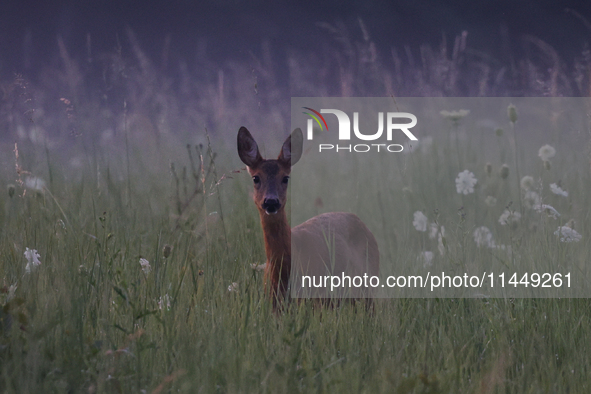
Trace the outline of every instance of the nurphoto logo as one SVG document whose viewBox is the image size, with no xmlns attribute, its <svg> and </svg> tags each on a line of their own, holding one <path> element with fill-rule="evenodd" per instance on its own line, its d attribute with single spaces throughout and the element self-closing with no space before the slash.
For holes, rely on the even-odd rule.
<svg viewBox="0 0 591 394">
<path fill-rule="evenodd" d="M 364 141 L 376 141 L 381 138 L 384 133 L 384 123 L 386 123 L 386 141 L 391 142 L 393 137 L 394 131 L 401 131 L 410 141 L 417 141 L 418 139 L 409 129 L 417 125 L 417 119 L 415 115 L 405 112 L 387 112 L 384 116 L 384 112 L 378 112 L 378 129 L 375 133 L 365 134 L 360 131 L 359 122 L 359 112 L 353 112 L 353 128 L 351 128 L 351 121 L 349 116 L 343 111 L 336 109 L 321 109 L 318 111 L 308 107 L 302 107 L 311 112 L 302 112 L 310 117 L 307 122 L 307 140 L 313 140 L 314 136 L 313 132 L 314 120 L 322 130 L 328 131 L 328 126 L 323 114 L 332 114 L 336 116 L 338 123 L 338 141 L 351 141 L 351 129 L 353 129 L 354 136 L 358 139 Z M 404 148 L 403 145 L 390 143 L 334 144 L 321 143 L 319 146 L 319 152 L 329 151 L 338 152 L 342 151 L 363 153 L 371 151 L 385 151 L 393 153 L 402 152 Z M 407 120 L 401 123 L 400 120 Z"/>
</svg>

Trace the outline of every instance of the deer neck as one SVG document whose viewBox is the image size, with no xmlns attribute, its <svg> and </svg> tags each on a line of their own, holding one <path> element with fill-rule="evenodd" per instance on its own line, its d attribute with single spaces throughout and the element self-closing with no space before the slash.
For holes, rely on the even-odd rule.
<svg viewBox="0 0 591 394">
<path fill-rule="evenodd" d="M 264 235 L 267 262 L 265 270 L 265 285 L 269 294 L 275 299 L 282 299 L 286 296 L 291 269 L 291 229 L 289 225 L 285 211 L 282 209 L 274 215 L 269 215 L 262 211 L 260 213 L 262 227 Z"/>
</svg>

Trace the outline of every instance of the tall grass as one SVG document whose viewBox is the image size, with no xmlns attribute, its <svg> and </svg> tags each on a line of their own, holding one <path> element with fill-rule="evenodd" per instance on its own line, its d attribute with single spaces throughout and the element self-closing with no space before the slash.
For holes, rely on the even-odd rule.
<svg viewBox="0 0 591 394">
<path fill-rule="evenodd" d="M 276 316 L 262 290 L 262 275 L 250 267 L 265 262 L 259 220 L 249 197 L 250 182 L 240 170 L 232 142 L 239 125 L 269 130 L 266 156 L 274 154 L 288 129 L 286 107 L 272 104 L 280 93 L 262 61 L 255 87 L 250 69 L 234 66 L 199 80 L 181 72 L 184 84 L 173 85 L 144 57 L 130 32 L 129 37 L 138 68 L 129 68 L 121 51 L 107 57 L 102 96 L 85 85 L 85 72 L 62 44 L 59 53 L 66 67 L 54 70 L 55 83 L 35 90 L 21 79 L 11 82 L 10 100 L 3 103 L 2 121 L 17 140 L 18 160 L 12 143 L 2 145 L 0 180 L 15 193 L 0 192 L 0 390 L 9 393 L 34 392 L 361 392 L 437 393 L 460 392 L 587 392 L 590 386 L 591 308 L 586 299 L 408 299 L 378 300 L 370 313 L 362 305 L 318 310 L 308 303 L 292 304 L 282 316 Z M 380 183 L 381 206 L 357 207 L 367 216 L 378 217 L 385 207 L 400 206 L 404 217 L 395 227 L 376 221 L 370 227 L 384 227 L 387 238 L 405 245 L 405 258 L 414 260 L 423 248 L 411 225 L 413 211 L 436 206 L 438 220 L 462 224 L 453 229 L 446 225 L 451 253 L 461 256 L 464 243 L 473 254 L 471 227 L 460 219 L 457 197 L 435 200 L 438 184 L 456 175 L 456 147 L 444 140 L 434 142 L 430 155 L 400 157 L 400 187 Z M 406 83 L 410 74 L 443 96 L 453 91 L 457 78 L 437 73 L 467 54 L 460 38 L 452 55 L 421 48 L 421 67 L 401 68 L 391 74 L 379 67 L 365 74 L 363 63 L 372 51 L 369 39 L 356 44 L 340 54 L 342 93 L 359 94 L 362 78 L 385 77 Z M 580 170 L 566 174 L 574 196 L 577 225 L 585 237 L 578 247 L 589 244 L 589 216 L 580 207 L 589 195 L 589 176 Z M 305 77 L 312 70 L 326 70 L 328 62 L 306 68 L 299 54 L 292 54 L 289 67 L 305 76 L 292 79 L 293 91 L 307 93 L 316 80 Z M 478 179 L 485 179 L 482 145 L 459 146 L 464 161 L 482 169 Z M 514 198 L 519 191 L 497 178 L 482 186 Z M 38 250 L 41 264 L 26 273 L 25 248 Z M 470 219 L 497 221 L 498 217 L 475 211 L 465 202 Z M 582 169 L 589 157 L 580 149 L 570 159 Z M 397 244 L 381 241 L 382 253 L 393 254 Z M 29 182 L 34 176 L 45 180 L 44 188 Z M 496 158 L 495 169 L 513 156 Z M 140 258 L 149 261 L 150 271 L 141 269 Z M 509 142 L 501 139 L 499 152 L 505 151 Z M 525 253 L 539 245 L 521 245 Z M 561 78 L 551 77 L 549 84 L 560 84 Z"/>
</svg>

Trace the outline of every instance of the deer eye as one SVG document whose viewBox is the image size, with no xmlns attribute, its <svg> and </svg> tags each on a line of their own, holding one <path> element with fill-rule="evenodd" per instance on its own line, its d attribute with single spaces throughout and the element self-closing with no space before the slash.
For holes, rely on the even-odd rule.
<svg viewBox="0 0 591 394">
<path fill-rule="evenodd" d="M 283 184 L 287 184 L 289 179 L 289 176 L 284 176 L 282 182 Z"/>
<path fill-rule="evenodd" d="M 255 175 L 255 176 L 252 177 L 254 184 L 259 184 L 260 182 L 260 177 Z"/>
</svg>

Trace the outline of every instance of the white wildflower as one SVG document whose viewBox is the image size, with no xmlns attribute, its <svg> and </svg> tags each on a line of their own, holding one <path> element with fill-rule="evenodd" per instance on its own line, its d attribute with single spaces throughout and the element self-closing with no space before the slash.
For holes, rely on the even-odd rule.
<svg viewBox="0 0 591 394">
<path fill-rule="evenodd" d="M 162 295 L 159 299 L 158 303 L 158 307 L 161 311 L 165 306 L 167 310 L 170 310 L 171 306 L 171 297 L 167 294 L 165 294 L 162 298 Z"/>
<path fill-rule="evenodd" d="M 497 204 L 497 200 L 495 197 L 488 195 L 485 200 L 485 204 L 490 207 L 492 207 L 496 205 Z"/>
<path fill-rule="evenodd" d="M 14 285 L 9 286 L 6 301 L 9 301 L 14 298 L 16 291 L 18 286 L 16 284 L 12 284 Z"/>
<path fill-rule="evenodd" d="M 537 205 L 541 204 L 542 199 L 541 198 L 537 192 L 530 190 L 525 193 L 524 198 L 524 203 L 527 208 L 532 208 L 536 206 Z"/>
<path fill-rule="evenodd" d="M 437 238 L 438 242 L 438 249 L 441 255 L 444 255 L 445 249 L 443 242 L 443 240 L 445 236 L 445 227 L 438 224 L 434 222 L 430 224 L 429 231 L 429 239 L 433 239 Z"/>
<path fill-rule="evenodd" d="M 464 172 L 459 173 L 455 181 L 456 185 L 457 193 L 466 195 L 474 192 L 474 187 L 477 183 L 477 179 L 475 177 L 473 173 L 467 170 L 462 171 Z"/>
<path fill-rule="evenodd" d="M 144 258 L 140 258 L 139 262 L 141 266 L 141 268 L 145 275 L 147 275 L 151 272 L 151 268 L 150 264 L 148 260 Z"/>
<path fill-rule="evenodd" d="M 437 223 L 434 222 L 429 225 L 429 238 L 431 239 L 435 239 L 437 236 L 439 232 L 439 227 Z"/>
<path fill-rule="evenodd" d="M 232 283 L 232 284 L 228 286 L 228 291 L 231 292 L 238 292 L 239 284 L 235 282 Z"/>
<path fill-rule="evenodd" d="M 30 273 L 33 269 L 41 264 L 41 261 L 39 260 L 40 256 L 37 251 L 38 250 L 32 249 L 30 249 L 27 247 L 24 253 L 24 255 L 27 260 L 27 264 L 25 268 L 26 272 L 26 273 Z"/>
<path fill-rule="evenodd" d="M 425 251 L 420 254 L 420 258 L 423 262 L 423 266 L 424 268 L 428 268 L 432 266 L 434 255 L 434 253 L 430 251 Z"/>
<path fill-rule="evenodd" d="M 505 210 L 501 215 L 499 219 L 499 223 L 502 225 L 505 225 L 519 222 L 521 215 L 519 212 L 511 211 L 507 209 L 505 209 Z"/>
<path fill-rule="evenodd" d="M 252 263 L 251 265 L 250 263 L 250 268 L 256 271 L 264 271 L 264 270 L 266 267 L 266 263 L 265 263 L 258 265 L 256 263 Z"/>
<path fill-rule="evenodd" d="M 554 183 L 550 185 L 550 189 L 554 194 L 566 197 L 568 197 L 568 192 L 564 190 L 559 186 L 555 183 Z"/>
<path fill-rule="evenodd" d="M 461 109 L 462 110 L 452 111 L 448 111 L 444 110 L 440 111 L 440 114 L 445 118 L 450 120 L 454 122 L 458 122 L 461 119 L 467 116 L 470 112 L 471 111 L 467 110 Z"/>
<path fill-rule="evenodd" d="M 534 188 L 535 184 L 534 178 L 531 176 L 525 176 L 521 179 L 520 184 L 521 188 L 526 191 L 531 190 Z"/>
<path fill-rule="evenodd" d="M 486 226 L 482 226 L 474 230 L 473 234 L 475 242 L 479 248 L 480 247 L 485 246 L 493 249 L 496 245 L 491 232 Z"/>
<path fill-rule="evenodd" d="M 549 205 L 545 204 L 538 204 L 533 207 L 533 209 L 537 212 L 541 213 L 545 213 L 550 217 L 554 217 L 552 218 L 556 219 L 561 216 L 559 212 L 556 209 Z"/>
<path fill-rule="evenodd" d="M 43 191 L 45 187 L 46 184 L 44 180 L 38 177 L 30 176 L 25 179 L 24 186 L 28 189 L 39 191 Z"/>
<path fill-rule="evenodd" d="M 578 232 L 571 228 L 566 226 L 560 226 L 562 227 L 558 227 L 557 231 L 554 232 L 554 234 L 560 237 L 560 241 L 565 243 L 576 242 L 580 241 L 583 237 Z"/>
<path fill-rule="evenodd" d="M 425 232 L 427 230 L 428 220 L 426 216 L 420 211 L 416 211 L 415 213 L 414 211 L 414 216 L 413 225 L 417 231 Z"/>
<path fill-rule="evenodd" d="M 538 156 L 544 161 L 550 161 L 548 160 L 555 156 L 556 152 L 555 148 L 549 145 L 543 145 L 539 150 Z"/>
</svg>

